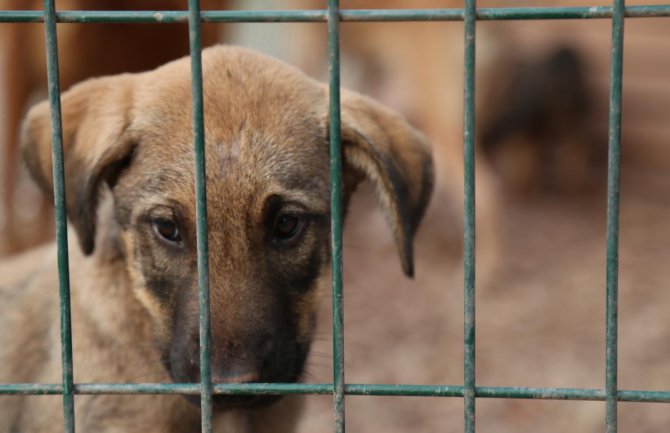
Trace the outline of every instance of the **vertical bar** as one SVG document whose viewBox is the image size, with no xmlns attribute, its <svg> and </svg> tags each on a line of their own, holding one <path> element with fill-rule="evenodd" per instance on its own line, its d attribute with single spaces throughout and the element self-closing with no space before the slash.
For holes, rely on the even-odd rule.
<svg viewBox="0 0 670 433">
<path fill-rule="evenodd" d="M 343 218 L 342 201 L 342 184 L 341 180 L 342 166 L 342 152 L 340 134 L 340 74 L 339 51 L 339 0 L 328 0 L 328 33 L 330 86 L 329 90 L 330 140 L 331 213 L 332 267 L 333 327 L 334 387 L 333 391 L 335 416 L 334 429 L 335 433 L 345 433 L 344 382 L 344 350 L 342 293 L 343 289 L 342 274 L 342 222 Z"/>
<path fill-rule="evenodd" d="M 475 433 L 475 113 L 474 109 L 475 99 L 475 40 L 476 18 L 476 0 L 465 0 L 464 17 L 465 48 L 464 69 L 464 335 L 464 399 L 465 433 Z"/>
<path fill-rule="evenodd" d="M 201 52 L 201 17 L 199 0 L 189 0 L 189 33 L 192 79 L 193 125 L 195 160 L 196 227 L 197 237 L 198 282 L 199 304 L 199 325 L 201 397 L 201 433 L 212 433 L 212 387 L 210 362 L 211 358 L 210 351 L 211 342 L 208 243 L 205 148 L 204 127 L 202 71 Z"/>
<path fill-rule="evenodd" d="M 55 0 L 43 0 L 45 26 L 48 86 L 48 90 L 50 106 L 52 141 L 52 163 L 55 215 L 56 235 L 58 251 L 58 271 L 60 298 L 61 343 L 63 396 L 64 429 L 66 433 L 74 433 L 75 429 L 72 346 L 70 300 L 70 290 L 66 204 L 64 177 L 64 165 L 59 77 Z"/>
<path fill-rule="evenodd" d="M 622 84 L 623 36 L 624 26 L 624 0 L 614 0 L 613 5 L 611 63 L 608 150 L 608 184 L 607 217 L 607 260 L 606 283 L 606 433 L 615 433 L 617 429 L 617 385 L 618 291 L 618 260 L 619 236 L 620 169 L 621 120 Z"/>
</svg>

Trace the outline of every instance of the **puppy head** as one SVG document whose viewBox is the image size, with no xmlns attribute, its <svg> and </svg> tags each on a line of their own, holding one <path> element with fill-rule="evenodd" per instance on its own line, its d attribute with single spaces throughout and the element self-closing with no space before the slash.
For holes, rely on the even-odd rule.
<svg viewBox="0 0 670 433">
<path fill-rule="evenodd" d="M 203 51 L 203 59 L 212 339 L 212 369 L 214 382 L 289 382 L 299 380 L 312 337 L 318 290 L 329 274 L 330 214 L 327 91 L 319 84 L 279 61 L 240 48 L 217 47 Z M 62 105 L 68 215 L 85 254 L 98 254 L 101 247 L 94 242 L 105 234 L 118 240 L 118 257 L 124 261 L 136 295 L 146 308 L 156 329 L 156 340 L 168 372 L 177 383 L 199 381 L 198 318 L 193 146 L 189 60 L 184 58 L 148 73 L 88 80 L 62 95 Z M 346 203 L 358 182 L 366 178 L 374 183 L 396 240 L 405 273 L 412 275 L 412 238 L 426 206 L 432 185 L 432 165 L 429 150 L 422 137 L 398 116 L 359 94 L 342 92 L 342 135 L 344 158 L 344 198 Z M 52 194 L 49 108 L 44 102 L 29 111 L 23 134 L 23 153 L 31 174 L 47 193 Z M 96 222 L 98 197 L 103 189 L 110 189 L 118 231 Z M 222 408 L 258 404 L 265 399 L 220 397 L 217 404 Z"/>
</svg>

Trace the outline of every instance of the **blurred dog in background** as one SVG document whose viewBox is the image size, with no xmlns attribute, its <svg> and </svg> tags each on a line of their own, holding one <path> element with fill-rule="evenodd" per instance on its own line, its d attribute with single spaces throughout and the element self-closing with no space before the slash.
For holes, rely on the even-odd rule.
<svg viewBox="0 0 670 433">
<path fill-rule="evenodd" d="M 480 144 L 481 150 L 505 189 L 514 194 L 542 194 L 553 193 L 572 194 L 587 193 L 594 186 L 596 174 L 601 175 L 606 157 L 606 137 L 598 136 L 592 125 L 593 95 L 586 86 L 585 67 L 581 55 L 573 48 L 559 47 L 540 60 L 525 58 L 506 67 L 498 67 L 497 86 L 489 86 L 488 93 L 482 98 L 486 103 L 480 113 Z"/>
</svg>

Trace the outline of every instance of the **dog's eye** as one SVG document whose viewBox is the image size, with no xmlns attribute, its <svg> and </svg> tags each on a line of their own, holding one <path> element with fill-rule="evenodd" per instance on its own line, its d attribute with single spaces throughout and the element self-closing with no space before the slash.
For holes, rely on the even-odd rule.
<svg viewBox="0 0 670 433">
<path fill-rule="evenodd" d="M 303 218 L 299 216 L 287 214 L 278 214 L 274 222 L 273 233 L 273 239 L 279 242 L 289 242 L 298 239 L 305 226 L 305 222 Z"/>
<path fill-rule="evenodd" d="M 153 229 L 158 236 L 167 241 L 173 243 L 180 243 L 182 239 L 179 228 L 176 223 L 170 220 L 164 219 L 156 219 L 152 221 Z"/>
</svg>

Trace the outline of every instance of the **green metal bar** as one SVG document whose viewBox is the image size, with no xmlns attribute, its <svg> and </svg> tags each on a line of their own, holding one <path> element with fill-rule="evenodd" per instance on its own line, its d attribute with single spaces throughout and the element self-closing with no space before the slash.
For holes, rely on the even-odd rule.
<svg viewBox="0 0 670 433">
<path fill-rule="evenodd" d="M 612 7 L 538 7 L 516 8 L 482 8 L 476 9 L 476 20 L 514 20 L 561 19 L 593 19 L 610 18 L 612 14 Z M 416 9 L 374 10 L 341 10 L 342 21 L 460 21 L 464 20 L 465 13 L 464 9 Z M 630 6 L 625 9 L 625 17 L 670 16 L 670 5 L 650 5 L 648 6 Z"/>
<path fill-rule="evenodd" d="M 330 174 L 331 204 L 332 280 L 333 349 L 333 371 L 334 429 L 335 433 L 345 433 L 345 408 L 344 337 L 342 259 L 342 237 L 343 215 L 342 190 L 342 163 L 340 93 L 339 4 L 339 0 L 328 0 L 328 40 L 329 80 Z"/>
<path fill-rule="evenodd" d="M 476 0 L 465 0 L 464 23 L 464 44 L 465 49 L 464 62 L 464 397 L 465 433 L 475 433 L 475 77 L 476 23 L 475 19 L 476 7 Z"/>
<path fill-rule="evenodd" d="M 493 387 L 477 387 L 475 391 L 476 397 L 483 398 L 588 401 L 606 401 L 606 390 L 599 389 L 559 388 Z M 464 397 L 464 387 L 447 385 L 374 384 L 345 384 L 345 395 L 424 397 Z M 198 383 L 188 384 L 181 383 L 171 384 L 140 383 L 136 384 L 97 384 L 74 384 L 74 394 L 88 395 L 105 394 L 121 394 L 125 395 L 148 394 L 158 395 L 165 394 L 198 395 L 202 386 Z M 259 383 L 261 384 L 214 384 L 213 389 L 215 395 L 282 395 L 287 394 L 324 395 L 333 394 L 333 384 Z M 63 388 L 62 384 L 22 384 L 0 384 L 0 395 L 61 395 Z M 617 394 L 618 401 L 628 402 L 659 403 L 670 403 L 670 391 L 619 390 Z"/>
<path fill-rule="evenodd" d="M 46 41 L 46 51 L 48 87 L 51 121 L 53 188 L 54 197 L 56 237 L 58 252 L 58 274 L 60 298 L 61 346 L 62 368 L 64 429 L 68 433 L 74 433 L 75 425 L 73 379 L 72 342 L 70 300 L 70 288 L 66 207 L 64 172 L 64 160 L 62 130 L 57 37 L 55 13 L 55 0 L 43 0 Z"/>
<path fill-rule="evenodd" d="M 189 0 L 189 33 L 192 81 L 193 125 L 195 161 L 196 224 L 197 240 L 199 315 L 200 378 L 201 382 L 200 396 L 201 424 L 201 433 L 212 433 L 212 403 L 211 352 L 210 307 L 209 272 L 208 236 L 205 143 L 201 48 L 201 29 L 200 4 L 199 0 Z"/>
<path fill-rule="evenodd" d="M 622 82 L 624 22 L 624 0 L 614 0 L 614 11 L 612 21 L 612 34 L 610 86 L 609 132 L 607 207 L 607 259 L 606 282 L 606 433 L 617 433 L 617 376 L 618 362 L 617 358 L 618 346 L 618 277 L 619 251 L 619 211 L 620 189 L 620 161 Z"/>
<path fill-rule="evenodd" d="M 539 7 L 517 8 L 478 8 L 475 16 L 479 20 L 525 20 L 548 19 L 603 19 L 612 18 L 614 8 L 607 6 L 594 7 Z M 58 23 L 188 23 L 188 11 L 59 11 L 56 15 Z M 462 21 L 464 17 L 464 9 L 404 9 L 400 10 L 378 9 L 340 10 L 340 21 L 457 21 Z M 279 10 L 235 11 L 203 11 L 201 15 L 203 22 L 327 22 L 327 10 Z M 670 5 L 625 6 L 624 16 L 628 18 L 661 17 L 670 17 Z M 44 18 L 40 11 L 0 11 L 0 22 L 13 22 L 34 23 L 43 22 Z"/>
</svg>

